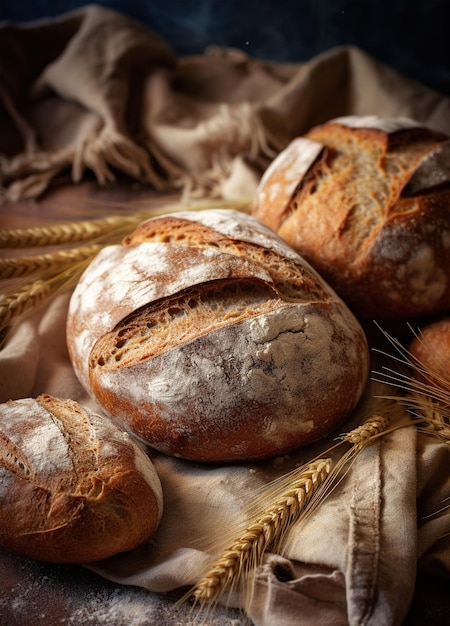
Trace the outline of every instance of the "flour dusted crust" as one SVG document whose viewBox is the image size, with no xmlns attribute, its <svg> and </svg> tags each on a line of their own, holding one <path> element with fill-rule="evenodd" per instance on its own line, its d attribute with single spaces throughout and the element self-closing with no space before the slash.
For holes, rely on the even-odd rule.
<svg viewBox="0 0 450 626">
<path fill-rule="evenodd" d="M 68 323 L 69 346 L 75 371 L 84 386 L 89 388 L 89 376 L 87 356 L 98 338 L 135 310 L 156 299 L 167 297 L 188 287 L 212 280 L 224 279 L 230 276 L 237 279 L 255 275 L 270 282 L 270 275 L 261 267 L 256 267 L 245 260 L 219 253 L 215 250 L 176 247 L 157 242 L 144 242 L 138 246 L 110 246 L 102 250 L 93 262 L 77 287 L 76 295 L 71 301 Z"/>
<path fill-rule="evenodd" d="M 7 551 L 43 561 L 63 563 L 81 563 L 99 560 L 133 548 L 150 539 L 159 524 L 162 511 L 162 492 L 159 479 L 151 461 L 130 436 L 113 425 L 109 419 L 98 415 L 70 400 L 63 400 L 46 395 L 7 402 L 0 405 L 0 547 Z"/>
<path fill-rule="evenodd" d="M 79 378 L 107 413 L 153 447 L 168 454 L 199 461 L 229 461 L 265 458 L 278 455 L 327 435 L 348 416 L 360 398 L 368 377 L 369 357 L 364 331 L 346 306 L 324 280 L 277 235 L 254 217 L 236 211 L 216 209 L 197 212 L 184 212 L 147 220 L 119 246 L 107 249 L 84 274 L 70 301 L 67 329 L 69 351 Z"/>
<path fill-rule="evenodd" d="M 253 214 L 273 229 L 302 256 L 311 263 L 360 318 L 399 319 L 449 311 L 450 305 L 450 139 L 405 118 L 384 119 L 373 116 L 349 116 L 336 119 L 312 129 L 286 148 L 287 153 L 294 151 L 298 156 L 291 163 L 307 157 L 310 166 L 294 176 L 285 166 L 282 153 L 277 157 L 261 180 L 254 202 Z M 315 160 L 309 145 L 312 141 L 318 146 Z M 280 187 L 288 190 L 284 198 L 279 192 Z"/>
<path fill-rule="evenodd" d="M 383 118 L 373 115 L 358 116 L 350 115 L 336 118 L 330 122 L 356 129 L 369 129 L 378 130 L 388 134 L 395 133 L 404 130 L 421 128 L 420 124 L 414 120 L 405 117 L 395 118 Z"/>
</svg>

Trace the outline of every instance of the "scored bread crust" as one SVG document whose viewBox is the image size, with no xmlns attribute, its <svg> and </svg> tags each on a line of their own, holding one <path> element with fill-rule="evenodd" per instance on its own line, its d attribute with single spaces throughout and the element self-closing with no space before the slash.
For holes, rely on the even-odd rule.
<svg viewBox="0 0 450 626">
<path fill-rule="evenodd" d="M 255 197 L 252 213 L 273 229 L 321 274 L 360 318 L 396 319 L 437 313 L 450 309 L 450 144 L 448 137 L 407 120 L 350 117 L 336 119 L 312 129 L 301 138 L 297 138 L 271 166 L 262 178 Z M 304 160 L 309 153 L 311 157 L 305 166 Z"/>
<path fill-rule="evenodd" d="M 75 371 L 105 411 L 157 450 L 197 461 L 228 461 L 265 458 L 289 451 L 326 435 L 347 417 L 358 401 L 368 378 L 369 351 L 363 329 L 342 301 L 320 276 L 272 231 L 251 216 L 236 211 L 216 209 L 163 216 L 146 221 L 120 245 L 98 257 L 92 268 L 87 269 L 72 297 L 68 319 L 68 345 Z M 126 257 L 145 258 L 131 278 Z M 113 305 L 112 291 L 128 294 Z M 100 321 L 89 323 L 94 310 Z"/>
<path fill-rule="evenodd" d="M 44 394 L 37 397 L 6 402 L 0 405 L 0 490 L 1 496 L 0 519 L 0 548 L 29 558 L 58 563 L 80 563 L 96 561 L 136 547 L 149 540 L 157 529 L 162 513 L 162 495 L 161 484 L 151 461 L 128 434 L 118 429 L 108 418 L 100 416 L 71 400 L 63 400 Z"/>
</svg>

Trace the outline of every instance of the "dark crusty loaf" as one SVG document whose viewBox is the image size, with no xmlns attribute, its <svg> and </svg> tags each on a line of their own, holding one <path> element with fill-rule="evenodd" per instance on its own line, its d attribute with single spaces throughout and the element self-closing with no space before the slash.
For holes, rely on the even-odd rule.
<svg viewBox="0 0 450 626">
<path fill-rule="evenodd" d="M 84 385 L 107 412 L 156 449 L 166 453 L 200 461 L 226 461 L 263 458 L 282 453 L 327 435 L 349 414 L 359 399 L 368 376 L 369 357 L 365 335 L 353 315 L 321 277 L 274 233 L 253 217 L 236 211 L 221 209 L 168 215 L 146 221 L 122 245 L 106 248 L 86 271 L 71 299 L 67 328 L 68 345 L 74 369 Z"/>
<path fill-rule="evenodd" d="M 113 425 L 108 418 L 102 417 L 73 401 L 58 399 L 48 395 L 40 395 L 36 399 L 28 398 L 0 404 L 0 548 L 33 559 L 62 563 L 81 563 L 103 559 L 119 552 L 129 550 L 147 541 L 154 533 L 159 523 L 162 511 L 162 492 L 158 476 L 150 459 L 130 437 Z"/>
<path fill-rule="evenodd" d="M 253 214 L 272 228 L 317 269 L 359 317 L 397 319 L 441 312 L 450 309 L 450 141 L 447 137 L 420 126 L 411 120 L 399 119 L 384 120 L 372 117 L 348 117 L 334 120 L 314 128 L 303 137 L 295 139 L 274 161 L 261 179 L 255 198 Z"/>
</svg>

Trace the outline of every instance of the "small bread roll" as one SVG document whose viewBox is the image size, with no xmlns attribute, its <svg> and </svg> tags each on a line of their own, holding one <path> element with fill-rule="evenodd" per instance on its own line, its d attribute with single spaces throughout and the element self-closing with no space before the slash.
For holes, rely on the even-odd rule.
<svg viewBox="0 0 450 626">
<path fill-rule="evenodd" d="M 198 461 L 226 461 L 259 459 L 281 454 L 325 436 L 341 423 L 358 402 L 368 377 L 369 355 L 364 331 L 343 302 L 315 271 L 275 234 L 252 216 L 230 210 L 217 209 L 161 216 L 144 222 L 123 244 L 104 249 L 85 272 L 73 294 L 69 309 L 67 331 L 69 351 L 76 375 L 109 415 L 118 420 L 144 441 L 164 453 Z"/>
<path fill-rule="evenodd" d="M 336 119 L 317 127 L 295 140 L 276 158 L 263 175 L 256 192 L 253 213 L 282 237 L 324 277 L 360 319 L 402 319 L 449 311 L 450 305 L 450 142 L 448 137 L 420 126 L 412 120 L 352 116 Z"/>
<path fill-rule="evenodd" d="M 28 398 L 0 404 L 0 549 L 34 559 L 58 563 L 79 563 L 96 561 L 133 548 L 149 540 L 158 526 L 162 512 L 162 495 L 161 484 L 151 461 L 127 433 L 121 431 L 107 418 L 103 418 L 73 401 L 58 399 L 48 395 L 42 395 L 34 399 Z"/>
<path fill-rule="evenodd" d="M 419 363 L 418 371 L 422 378 L 426 374 L 428 381 L 450 393 L 450 318 L 446 317 L 429 323 L 422 327 L 419 334 L 411 341 L 408 347 L 409 352 Z"/>
</svg>

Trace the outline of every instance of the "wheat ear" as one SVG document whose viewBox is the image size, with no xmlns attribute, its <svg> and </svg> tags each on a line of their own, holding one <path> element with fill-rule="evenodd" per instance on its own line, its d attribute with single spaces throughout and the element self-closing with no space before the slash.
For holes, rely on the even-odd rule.
<svg viewBox="0 0 450 626">
<path fill-rule="evenodd" d="M 290 485 L 286 492 L 271 505 L 263 515 L 245 529 L 243 533 L 227 548 L 204 576 L 188 594 L 198 603 L 203 604 L 210 603 L 222 596 L 225 591 L 234 589 L 240 580 L 243 573 L 249 573 L 249 564 L 252 569 L 261 562 L 263 555 L 269 548 L 276 549 L 276 545 L 287 530 L 299 517 L 329 474 L 331 466 L 331 459 L 320 459 L 305 467 L 294 482 Z"/>
<path fill-rule="evenodd" d="M 27 283 L 11 293 L 4 294 L 0 294 L 0 331 L 6 329 L 18 317 L 27 311 L 38 306 L 52 294 L 52 285 L 48 282 L 43 280 L 39 280 L 32 283 Z"/>
<path fill-rule="evenodd" d="M 169 213 L 176 213 L 182 211 L 200 211 L 213 208 L 226 208 L 249 212 L 251 205 L 250 201 L 218 201 L 213 203 L 209 202 L 199 203 L 192 205 L 177 203 L 164 205 L 157 207 L 150 207 L 141 206 L 141 210 L 122 215 L 117 214 L 98 219 L 75 221 L 21 229 L 0 229 L 0 248 L 21 248 L 53 246 L 76 243 L 106 237 L 110 240 L 116 241 L 124 229 L 126 233 L 132 232 L 137 225 L 146 219 Z M 124 205 L 109 203 L 113 206 L 122 206 Z"/>
<path fill-rule="evenodd" d="M 16 249 L 21 248 L 43 248 L 51 246 L 65 246 L 63 250 L 31 256 L 0 259 L 0 280 L 16 280 L 33 275 L 37 278 L 34 283 L 22 283 L 0 296 L 0 349 L 5 341 L 12 323 L 17 321 L 20 315 L 35 308 L 51 298 L 58 292 L 73 286 L 79 278 L 82 271 L 100 250 L 105 245 L 119 244 L 124 237 L 132 232 L 142 221 L 158 215 L 190 210 L 200 211 L 218 207 L 239 210 L 249 210 L 249 202 L 225 202 L 203 203 L 190 206 L 178 203 L 155 206 L 148 203 L 141 203 L 140 209 L 124 214 L 119 213 L 99 219 L 77 221 L 32 228 L 0 230 L 0 248 Z M 130 203 L 111 203 L 112 206 L 130 210 Z M 69 248 L 74 244 L 80 244 L 89 241 L 90 245 Z"/>
<path fill-rule="evenodd" d="M 436 436 L 444 442 L 450 445 L 450 403 L 443 404 L 433 396 L 433 390 L 428 394 L 420 393 L 413 390 L 402 399 L 403 403 L 412 414 L 414 418 L 414 422 L 418 430 L 429 435 Z"/>
<path fill-rule="evenodd" d="M 367 406 L 361 408 L 362 423 L 351 431 L 340 436 L 337 442 L 325 450 L 321 458 L 312 459 L 309 464 L 297 468 L 268 483 L 255 497 L 247 508 L 247 522 L 243 531 L 241 522 L 236 528 L 235 534 L 237 538 L 229 543 L 229 547 L 222 551 L 212 566 L 190 591 L 179 602 L 192 598 L 201 612 L 207 606 L 212 607 L 220 601 L 223 596 L 237 589 L 240 583 L 246 583 L 244 606 L 249 607 L 252 597 L 256 570 L 267 550 L 281 553 L 286 545 L 289 533 L 295 525 L 306 520 L 345 477 L 359 453 L 377 439 L 394 430 L 412 424 L 402 407 L 390 398 L 371 396 Z M 337 461 L 332 463 L 332 456 L 337 456 Z"/>
<path fill-rule="evenodd" d="M 68 266 L 87 259 L 92 259 L 102 248 L 101 244 L 90 244 L 90 245 L 60 250 L 54 252 L 28 256 L 5 258 L 0 259 L 0 279 L 7 279 L 16 278 L 33 275 L 39 272 L 46 273 L 50 272 L 55 273 Z"/>
<path fill-rule="evenodd" d="M 58 293 L 68 289 L 76 283 L 82 273 L 92 258 L 88 256 L 82 260 L 68 266 L 52 276 L 25 283 L 13 288 L 9 291 L 0 294 L 0 337 L 2 342 L 6 337 L 8 330 L 17 319 L 25 313 L 36 309 L 53 297 Z"/>
<path fill-rule="evenodd" d="M 450 381 L 431 371 L 417 358 L 413 355 L 397 340 L 384 331 L 385 336 L 395 349 L 395 355 L 382 353 L 397 364 L 396 368 L 384 366 L 381 371 L 375 373 L 381 381 L 388 380 L 390 385 L 402 390 L 402 395 L 395 398 L 399 402 L 413 415 L 415 425 L 420 431 L 435 435 L 450 444 Z"/>
<path fill-rule="evenodd" d="M 377 437 L 387 432 L 390 424 L 390 419 L 388 415 L 376 414 L 369 418 L 359 426 L 355 428 L 347 434 L 342 437 L 342 441 L 350 442 L 357 449 L 361 449 L 365 447 Z"/>
<path fill-rule="evenodd" d="M 0 230 L 0 248 L 6 248 L 46 247 L 50 246 L 77 243 L 105 236 L 117 230 L 126 227 L 132 228 L 143 219 L 143 214 L 133 214 L 129 216 L 111 216 L 96 220 L 87 220 L 56 224 L 47 226 L 21 229 Z"/>
</svg>

